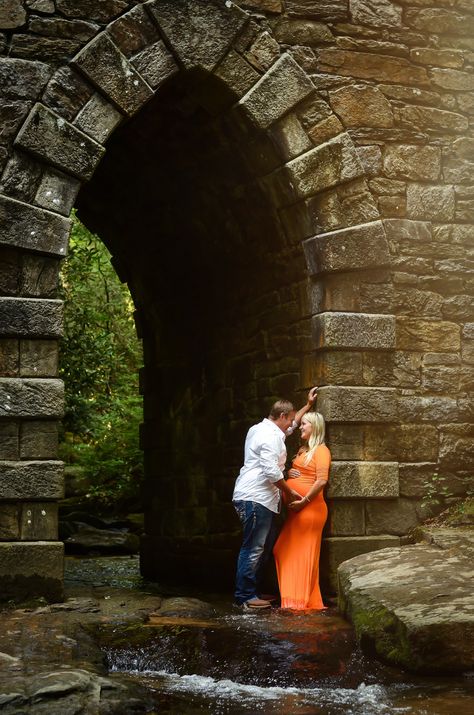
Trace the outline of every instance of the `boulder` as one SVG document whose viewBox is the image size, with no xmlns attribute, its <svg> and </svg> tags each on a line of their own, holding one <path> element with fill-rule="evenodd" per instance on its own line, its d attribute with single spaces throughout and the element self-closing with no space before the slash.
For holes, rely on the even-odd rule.
<svg viewBox="0 0 474 715">
<path fill-rule="evenodd" d="M 420 543 L 397 548 L 389 548 L 358 556 L 341 564 L 338 570 L 340 609 L 353 622 L 360 645 L 365 652 L 393 664 L 420 673 L 445 673 L 469 671 L 474 667 L 474 594 L 472 588 L 472 562 L 474 555 L 474 530 L 467 528 L 420 528 L 417 533 Z"/>
<path fill-rule="evenodd" d="M 115 529 L 101 529 L 85 524 L 81 524 L 80 528 L 74 533 L 65 539 L 66 552 L 71 553 L 86 553 L 91 552 L 110 553 L 133 554 L 139 552 L 139 538 L 135 535 L 123 530 Z"/>
</svg>

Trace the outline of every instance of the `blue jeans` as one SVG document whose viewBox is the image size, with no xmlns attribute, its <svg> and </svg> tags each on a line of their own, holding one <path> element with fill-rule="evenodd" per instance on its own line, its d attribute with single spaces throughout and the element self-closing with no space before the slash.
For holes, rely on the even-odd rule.
<svg viewBox="0 0 474 715">
<path fill-rule="evenodd" d="M 238 557 L 236 578 L 235 601 L 239 605 L 250 599 L 258 597 L 258 585 L 265 565 L 272 551 L 276 536 L 275 514 L 264 506 L 256 502 L 250 501 L 234 501 L 233 503 L 242 525 L 243 531 L 243 541 Z"/>
</svg>

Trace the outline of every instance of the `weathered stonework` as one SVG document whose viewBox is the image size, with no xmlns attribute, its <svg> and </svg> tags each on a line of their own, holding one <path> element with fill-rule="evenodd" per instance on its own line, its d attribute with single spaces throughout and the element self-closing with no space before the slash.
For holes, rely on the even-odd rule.
<svg viewBox="0 0 474 715">
<path fill-rule="evenodd" d="M 2 595 L 36 592 L 60 598 L 62 549 L 55 542 L 55 502 L 62 490 L 57 451 L 58 422 L 63 410 L 57 346 L 63 320 L 56 290 L 59 259 L 66 255 L 70 208 L 76 206 L 85 223 L 103 238 L 137 306 L 137 323 L 144 346 L 142 443 L 145 453 L 147 536 L 143 539 L 142 570 L 150 577 L 185 574 L 191 579 L 232 578 L 239 529 L 229 503 L 246 430 L 281 395 L 299 402 L 313 381 L 321 385 L 318 407 L 326 416 L 333 465 L 328 497 L 330 513 L 321 574 L 327 587 L 335 588 L 335 568 L 345 558 L 393 544 L 426 514 L 421 507 L 434 474 L 439 474 L 450 495 L 462 496 L 472 480 L 472 444 L 474 340 L 472 226 L 474 219 L 474 79 L 472 68 L 474 10 L 467 4 L 379 0 L 243 0 L 229 4 L 223 0 L 103 0 L 7 0 L 0 11 L 0 482 L 0 571 Z M 30 566 L 37 558 L 41 574 Z"/>
</svg>

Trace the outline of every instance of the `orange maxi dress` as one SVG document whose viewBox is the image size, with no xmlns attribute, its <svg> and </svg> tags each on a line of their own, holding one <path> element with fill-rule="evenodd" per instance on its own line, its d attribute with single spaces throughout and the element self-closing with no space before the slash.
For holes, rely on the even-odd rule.
<svg viewBox="0 0 474 715">
<path fill-rule="evenodd" d="M 287 517 L 274 548 L 274 553 L 281 598 L 281 607 L 301 610 L 306 609 L 321 610 L 325 608 L 322 599 L 319 586 L 319 561 L 323 527 L 326 521 L 328 513 L 322 490 L 304 507 L 298 512 L 288 511 Z M 308 493 L 316 479 L 328 479 L 331 457 L 329 449 L 324 445 L 318 445 L 309 464 L 305 464 L 305 452 L 301 453 L 294 459 L 292 467 L 300 471 L 300 477 L 288 479 L 288 485 L 303 496 Z"/>
</svg>

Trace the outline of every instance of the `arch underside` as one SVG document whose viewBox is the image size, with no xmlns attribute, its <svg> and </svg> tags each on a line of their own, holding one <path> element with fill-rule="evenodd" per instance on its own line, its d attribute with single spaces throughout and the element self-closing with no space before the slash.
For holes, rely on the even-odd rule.
<svg viewBox="0 0 474 715">
<path fill-rule="evenodd" d="M 399 462 L 409 462 L 397 437 L 404 428 L 413 440 L 404 409 L 403 351 L 413 351 L 413 326 L 372 295 L 389 282 L 397 236 L 404 231 L 424 232 L 422 222 L 382 218 L 368 184 L 366 163 L 328 102 L 288 51 L 277 55 L 260 68 L 248 62 L 245 55 L 260 30 L 244 11 L 231 4 L 182 1 L 139 4 L 92 39 L 73 59 L 67 68 L 75 99 L 56 91 L 65 68 L 53 75 L 20 128 L 2 178 L 0 209 L 6 227 L 2 240 L 3 261 L 11 277 L 2 297 L 4 347 L 12 355 L 1 385 L 0 413 L 6 438 L 0 498 L 20 531 L 0 545 L 4 564 L 24 559 L 24 571 L 12 572 L 12 593 L 31 572 L 35 589 L 55 598 L 61 593 L 62 545 L 56 542 L 56 502 L 62 495 L 62 466 L 56 459 L 56 425 L 62 411 L 62 388 L 57 376 L 57 341 L 61 333 L 61 305 L 55 296 L 58 266 L 67 249 L 70 208 L 77 206 L 80 218 L 107 243 L 120 278 L 128 283 L 136 308 L 138 330 L 144 346 L 142 443 L 145 462 L 146 535 L 143 540 L 142 569 L 149 577 L 180 576 L 221 582 L 232 577 L 238 529 L 229 501 L 247 427 L 263 415 L 272 401 L 282 395 L 300 403 L 311 384 L 321 385 L 318 407 L 326 416 L 333 461 L 329 496 L 332 511 L 325 542 L 325 572 L 328 587 L 334 589 L 336 564 L 358 553 L 399 543 L 399 536 L 384 531 L 384 519 L 372 516 L 386 509 L 393 514 L 399 497 Z M 41 579 L 32 564 L 39 554 L 44 567 Z M 33 507 L 33 520 L 23 517 Z M 418 421 L 415 400 L 412 421 Z"/>
</svg>

